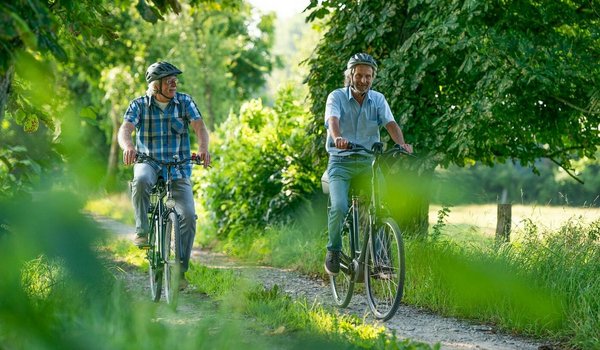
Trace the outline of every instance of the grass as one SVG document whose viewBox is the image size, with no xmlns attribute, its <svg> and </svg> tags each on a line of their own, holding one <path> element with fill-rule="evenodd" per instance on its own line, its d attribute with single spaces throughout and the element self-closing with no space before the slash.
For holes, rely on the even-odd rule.
<svg viewBox="0 0 600 350">
<path fill-rule="evenodd" d="M 267 338 L 264 344 L 265 348 L 296 348 L 301 349 L 312 348 L 347 349 L 433 349 L 430 345 L 406 340 L 400 341 L 393 335 L 385 333 L 385 327 L 367 324 L 355 316 L 341 315 L 335 310 L 329 310 L 319 305 L 311 304 L 305 299 L 293 300 L 280 292 L 277 284 L 269 290 L 245 278 L 237 271 L 219 268 L 209 268 L 193 263 L 187 275 L 190 282 L 198 287 L 198 292 L 208 295 L 211 299 L 219 301 L 220 314 L 216 317 L 222 318 L 242 320 L 238 327 L 242 329 L 250 329 L 258 339 Z M 137 254 L 131 243 L 124 241 L 112 241 L 104 248 L 120 261 L 137 261 Z M 123 249 L 123 245 L 130 245 L 131 249 Z M 243 317 L 231 316 L 237 314 Z M 273 346 L 274 342 L 280 346 Z M 217 323 L 216 319 L 211 321 Z"/>
<path fill-rule="evenodd" d="M 133 210 L 130 198 L 127 193 L 104 195 L 92 199 L 87 202 L 84 207 L 85 211 L 104 216 L 130 225 L 134 224 Z"/>
<path fill-rule="evenodd" d="M 565 207 L 534 205 L 512 205 L 512 231 L 519 231 L 523 230 L 528 222 L 531 222 L 537 226 L 546 230 L 558 230 L 563 224 L 572 219 L 576 219 L 588 224 L 600 217 L 600 208 L 582 207 Z M 484 205 L 468 205 L 449 207 L 449 213 L 446 219 L 445 224 L 447 229 L 458 228 L 458 234 L 453 236 L 460 236 L 464 231 L 460 228 L 467 228 L 474 231 L 481 236 L 493 238 L 495 234 L 497 215 L 497 205 L 493 204 L 486 204 Z M 430 224 L 435 224 L 437 220 L 437 214 L 443 207 L 439 205 L 431 205 L 429 213 Z"/>
<path fill-rule="evenodd" d="M 442 314 L 491 324 L 510 332 L 553 340 L 577 348 L 600 348 L 600 238 L 599 209 L 515 205 L 512 209 L 512 225 L 511 243 L 500 246 L 494 244 L 496 205 L 452 207 L 438 226 L 440 235 L 432 241 L 406 240 L 406 248 L 408 269 L 405 301 L 411 304 L 422 306 Z M 326 237 L 325 231 L 316 227 L 277 225 L 265 229 L 251 228 L 242 238 L 220 242 L 217 248 L 246 259 L 278 266 L 291 267 L 310 274 L 324 276 L 322 262 Z M 431 223 L 435 225 L 440 208 L 432 205 L 430 213 Z"/>
</svg>

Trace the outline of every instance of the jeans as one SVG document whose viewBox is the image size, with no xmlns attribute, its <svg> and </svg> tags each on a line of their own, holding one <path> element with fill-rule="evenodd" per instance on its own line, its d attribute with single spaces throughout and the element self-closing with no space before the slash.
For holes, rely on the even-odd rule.
<svg viewBox="0 0 600 350">
<path fill-rule="evenodd" d="M 176 203 L 175 208 L 179 216 L 181 240 L 182 240 L 182 272 L 186 272 L 189 267 L 189 262 L 196 229 L 196 219 L 195 206 L 190 178 L 172 180 L 172 195 Z M 131 183 L 132 201 L 134 213 L 136 229 L 136 233 L 141 234 L 148 234 L 149 229 L 148 214 L 147 214 L 150 201 L 150 193 L 152 188 L 156 183 L 158 179 L 158 172 L 150 165 L 143 163 L 136 163 L 134 166 L 134 176 Z"/>
<path fill-rule="evenodd" d="M 348 198 L 351 181 L 358 178 L 369 178 L 371 174 L 371 166 L 372 158 L 363 156 L 335 156 L 331 155 L 329 159 L 327 170 L 329 181 L 330 203 L 330 208 L 328 216 L 328 224 L 329 240 L 327 244 L 327 250 L 332 251 L 342 251 L 341 231 L 343 222 L 346 214 L 349 208 L 349 202 Z"/>
</svg>

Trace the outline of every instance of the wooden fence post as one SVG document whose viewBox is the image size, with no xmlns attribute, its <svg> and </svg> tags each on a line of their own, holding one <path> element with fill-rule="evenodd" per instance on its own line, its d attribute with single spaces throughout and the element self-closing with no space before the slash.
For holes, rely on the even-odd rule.
<svg viewBox="0 0 600 350">
<path fill-rule="evenodd" d="M 498 204 L 497 216 L 496 239 L 496 243 L 504 243 L 510 241 L 511 221 L 511 204 Z"/>
</svg>

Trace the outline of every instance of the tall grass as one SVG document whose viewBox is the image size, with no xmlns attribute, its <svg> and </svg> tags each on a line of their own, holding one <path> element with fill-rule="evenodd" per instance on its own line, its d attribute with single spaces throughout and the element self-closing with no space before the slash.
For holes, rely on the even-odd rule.
<svg viewBox="0 0 600 350">
<path fill-rule="evenodd" d="M 507 331 L 555 340 L 582 349 L 600 348 L 600 221 L 579 220 L 574 216 L 559 228 L 541 226 L 530 220 L 525 220 L 519 231 L 513 233 L 514 241 L 497 247 L 492 240 L 471 227 L 465 226 L 437 227 L 440 232 L 437 239 L 415 240 L 405 238 L 407 259 L 407 282 L 404 301 L 427 308 L 446 315 L 470 319 L 494 325 Z M 217 248 L 242 258 L 272 265 L 293 268 L 309 274 L 325 277 L 322 266 L 325 245 L 327 238 L 322 218 L 312 213 L 307 213 L 292 224 L 281 224 L 263 228 L 249 228 L 245 235 L 218 244 Z"/>
<path fill-rule="evenodd" d="M 0 235 L 0 251 L 3 261 L 0 268 L 0 348 L 5 349 L 251 349 L 304 349 L 310 347 L 337 349 L 374 348 L 389 349 L 430 349 L 429 345 L 407 342 L 401 343 L 383 333 L 380 329 L 310 306 L 305 302 L 297 303 L 278 292 L 277 288 L 266 291 L 241 279 L 232 271 L 207 269 L 194 265 L 190 274 L 191 281 L 218 303 L 212 313 L 203 314 L 193 323 L 168 322 L 162 315 L 162 306 L 126 292 L 121 280 L 111 272 L 115 262 L 98 258 L 98 252 L 118 255 L 119 260 L 143 270 L 143 263 L 130 243 L 119 242 L 107 247 L 103 235 L 86 216 L 80 214 L 81 204 L 74 196 L 64 194 L 56 195 L 52 194 L 35 202 L 26 201 L 15 203 L 10 209 L 8 232 Z M 323 320 L 333 320 L 344 327 L 317 327 Z M 200 303 L 206 298 L 198 298 Z"/>
<path fill-rule="evenodd" d="M 565 322 L 564 327 L 559 331 L 560 336 L 570 338 L 570 343 L 583 349 L 600 348 L 600 219 L 586 225 L 577 219 L 571 219 L 557 230 L 541 230 L 530 222 L 525 228 L 517 241 L 499 252 L 499 256 L 511 262 L 513 266 L 517 266 L 526 274 L 534 277 L 545 287 L 552 291 L 562 303 L 563 315 Z"/>
</svg>

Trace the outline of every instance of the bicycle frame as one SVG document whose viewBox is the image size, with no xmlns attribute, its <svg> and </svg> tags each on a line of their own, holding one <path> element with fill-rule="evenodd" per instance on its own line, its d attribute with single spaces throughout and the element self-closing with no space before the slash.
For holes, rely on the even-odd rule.
<svg viewBox="0 0 600 350">
<path fill-rule="evenodd" d="M 160 253 L 159 255 L 160 261 L 153 261 L 157 265 L 161 265 L 164 263 L 165 241 L 165 237 L 166 219 L 171 212 L 175 212 L 177 215 L 175 208 L 169 208 L 166 204 L 167 200 L 172 199 L 171 182 L 170 175 L 166 182 L 161 176 L 158 180 L 156 184 L 153 188 L 151 194 L 156 196 L 156 203 L 150 205 L 153 205 L 150 217 L 151 219 L 156 217 L 161 222 L 150 223 L 150 227 L 157 227 L 158 229 L 159 238 L 158 242 L 159 246 L 157 248 Z M 149 257 L 151 250 L 148 250 L 148 256 L 149 260 L 154 260 Z M 150 242 L 151 246 L 155 242 Z"/>
<path fill-rule="evenodd" d="M 342 248 L 340 266 L 341 274 L 329 276 L 335 301 L 340 307 L 346 307 L 352 297 L 355 283 L 365 282 L 369 306 L 377 318 L 387 320 L 393 316 L 397 309 L 402 297 L 405 271 L 403 245 L 400 230 L 383 206 L 381 191 L 382 182 L 379 176 L 380 170 L 380 160 L 382 156 L 399 153 L 406 153 L 399 147 L 384 152 L 382 143 L 376 143 L 371 151 L 362 146 L 351 144 L 351 149 L 339 152 L 362 152 L 372 154 L 373 158 L 370 164 L 371 169 L 368 189 L 369 193 L 363 196 L 353 183 L 350 188 L 351 204 L 343 220 L 342 235 L 342 240 L 348 240 Z"/>
<path fill-rule="evenodd" d="M 380 199 L 379 194 L 379 182 L 377 178 L 377 171 L 379 167 L 379 160 L 380 154 L 376 154 L 371 163 L 370 192 L 370 199 L 367 205 L 367 214 L 368 224 L 366 233 L 359 250 L 354 247 L 359 241 L 358 233 L 359 231 L 359 216 L 360 196 L 353 194 L 352 197 L 351 213 L 353 217 L 353 231 L 352 229 L 353 238 L 350 242 L 355 256 L 350 258 L 354 261 L 354 266 L 356 274 L 354 279 L 356 283 L 364 281 L 364 267 L 367 249 L 371 249 L 373 253 L 375 242 L 371 239 L 373 228 L 377 223 L 379 216 L 379 211 L 378 204 Z M 371 247 L 366 246 L 371 242 Z"/>
<path fill-rule="evenodd" d="M 149 262 L 150 283 L 153 300 L 159 302 L 161 294 L 161 279 L 164 274 L 165 282 L 165 295 L 169 303 L 176 308 L 178 288 L 179 274 L 182 262 L 183 243 L 180 236 L 179 217 L 172 194 L 172 169 L 192 161 L 196 164 L 201 164 L 201 160 L 194 154 L 189 158 L 180 161 L 175 156 L 173 161 L 167 162 L 160 161 L 150 156 L 138 153 L 138 161 L 148 161 L 166 167 L 167 176 L 165 180 L 161 175 L 151 191 L 150 207 L 148 213 L 151 228 L 149 246 L 146 255 Z"/>
</svg>

